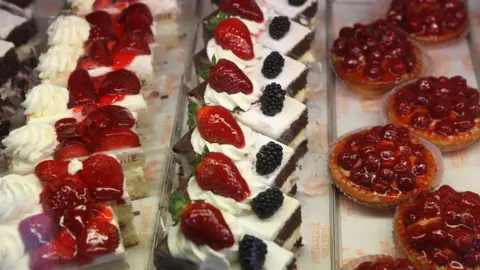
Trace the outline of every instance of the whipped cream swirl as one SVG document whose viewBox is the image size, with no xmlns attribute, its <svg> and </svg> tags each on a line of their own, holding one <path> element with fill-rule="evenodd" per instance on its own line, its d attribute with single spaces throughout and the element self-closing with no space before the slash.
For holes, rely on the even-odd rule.
<svg viewBox="0 0 480 270">
<path fill-rule="evenodd" d="M 77 159 L 75 158 L 71 160 L 68 165 L 68 173 L 71 175 L 75 175 L 75 174 L 83 169 L 83 163 Z"/>
<path fill-rule="evenodd" d="M 89 13 L 93 11 L 93 6 L 95 2 L 95 0 L 68 0 L 68 1 L 75 13 L 80 14 L 85 14 Z"/>
<path fill-rule="evenodd" d="M 238 255 L 239 243 L 245 233 L 235 217 L 227 213 L 221 212 L 234 237 L 234 245 L 219 251 L 215 251 L 207 245 L 197 245 L 185 237 L 181 231 L 179 225 L 173 226 L 169 229 L 168 238 L 168 245 L 170 252 L 174 258 L 181 258 L 192 262 L 198 265 L 204 264 L 211 262 L 220 268 L 216 269 L 230 269 L 231 263 L 238 261 L 239 253 Z"/>
<path fill-rule="evenodd" d="M 238 148 L 233 145 L 227 144 L 210 143 L 203 138 L 197 128 L 194 129 L 191 136 L 191 143 L 195 152 L 198 154 L 203 154 L 206 145 L 210 152 L 220 152 L 224 154 L 234 161 L 237 161 L 245 159 L 251 155 L 255 155 L 255 146 L 257 139 L 257 134 L 250 128 L 238 123 L 243 133 L 245 140 L 245 146 L 242 148 Z"/>
<path fill-rule="evenodd" d="M 260 62 L 262 53 L 261 55 L 262 48 L 260 44 L 256 43 L 255 39 L 252 39 L 252 45 L 253 43 L 255 57 L 253 59 L 247 60 L 242 59 L 237 56 L 230 50 L 226 50 L 222 48 L 219 44 L 217 44 L 214 38 L 213 38 L 208 41 L 206 49 L 207 55 L 209 60 L 211 61 L 214 55 L 217 60 L 222 59 L 226 59 L 231 61 L 235 63 L 240 69 L 244 69 L 247 67 L 251 67 Z"/>
<path fill-rule="evenodd" d="M 219 105 L 224 107 L 231 111 L 238 107 L 244 111 L 246 111 L 250 108 L 252 104 L 259 100 L 262 94 L 262 90 L 261 87 L 256 80 L 250 79 L 253 85 L 253 92 L 248 95 L 240 92 L 233 94 L 229 94 L 225 92 L 218 92 L 211 87 L 210 84 L 207 84 L 206 89 L 204 96 L 205 103 L 208 105 Z"/>
<path fill-rule="evenodd" d="M 42 188 L 38 179 L 34 174 L 24 176 L 12 174 L 0 178 L 0 223 L 14 218 L 23 213 L 31 213 L 39 203 L 39 195 L 42 189 Z"/>
<path fill-rule="evenodd" d="M 56 46 L 50 47 L 48 51 L 39 57 L 39 64 L 37 68 L 40 72 L 39 77 L 44 80 L 56 80 L 60 76 L 67 76 L 75 69 L 77 65 L 77 61 L 83 53 L 83 49 L 81 48 L 63 45 L 58 45 Z"/>
<path fill-rule="evenodd" d="M 25 251 L 25 247 L 22 240 L 18 230 L 17 226 L 11 225 L 0 225 L 0 270 L 9 270 L 16 269 L 16 265 L 24 255 Z"/>
<path fill-rule="evenodd" d="M 26 95 L 26 99 L 21 105 L 26 108 L 25 115 L 32 117 L 39 118 L 48 116 L 52 116 L 66 113 L 68 110 L 67 105 L 69 98 L 69 93 L 67 89 L 63 87 L 58 86 L 48 83 L 43 83 L 36 86 Z"/>
<path fill-rule="evenodd" d="M 90 26 L 88 22 L 83 18 L 76 16 L 71 15 L 69 16 L 59 16 L 49 27 L 47 31 L 48 39 L 48 43 L 50 46 L 55 45 L 65 45 L 83 48 L 83 44 L 89 37 L 90 30 Z"/>
<path fill-rule="evenodd" d="M 13 165 L 25 165 L 25 163 L 33 167 L 42 160 L 51 157 L 57 144 L 56 134 L 53 126 L 48 124 L 28 124 L 20 128 L 12 131 L 2 142 L 5 147 L 4 153 L 12 158 Z"/>
</svg>

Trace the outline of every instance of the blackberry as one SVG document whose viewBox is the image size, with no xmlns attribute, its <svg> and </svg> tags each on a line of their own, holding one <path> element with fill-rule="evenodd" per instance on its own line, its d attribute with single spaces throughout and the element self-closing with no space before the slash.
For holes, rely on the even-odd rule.
<svg viewBox="0 0 480 270">
<path fill-rule="evenodd" d="M 271 22 L 269 26 L 269 33 L 272 38 L 276 40 L 283 38 L 290 29 L 290 25 L 291 23 L 287 16 L 276 16 Z"/>
<path fill-rule="evenodd" d="M 268 188 L 267 190 L 258 194 L 252 201 L 251 205 L 252 209 L 255 213 L 260 219 L 265 219 L 270 217 L 274 215 L 277 210 L 282 206 L 284 200 L 284 196 L 282 192 L 277 188 Z"/>
<path fill-rule="evenodd" d="M 281 55 L 276 51 L 273 51 L 266 57 L 263 63 L 262 69 L 262 73 L 266 78 L 271 79 L 275 78 L 276 77 L 282 72 L 284 65 L 285 61 Z"/>
<path fill-rule="evenodd" d="M 256 172 L 260 175 L 266 175 L 272 172 L 281 164 L 283 156 L 283 147 L 278 144 L 272 141 L 262 146 L 259 151 L 256 155 L 257 160 L 256 161 Z"/>
<path fill-rule="evenodd" d="M 297 6 L 297 7 L 302 5 L 307 1 L 305 0 L 288 0 L 289 4 L 292 6 Z"/>
<path fill-rule="evenodd" d="M 265 261 L 267 252 L 268 254 L 267 246 L 262 240 L 256 237 L 249 235 L 245 235 L 242 239 L 239 244 L 239 261 L 241 266 L 243 270 L 261 270 Z"/>
<path fill-rule="evenodd" d="M 269 116 L 273 116 L 282 111 L 284 105 L 283 103 L 285 99 L 285 95 L 286 91 L 282 90 L 281 85 L 276 83 L 272 83 L 266 86 L 260 99 L 261 105 L 261 110 L 263 114 Z"/>
</svg>

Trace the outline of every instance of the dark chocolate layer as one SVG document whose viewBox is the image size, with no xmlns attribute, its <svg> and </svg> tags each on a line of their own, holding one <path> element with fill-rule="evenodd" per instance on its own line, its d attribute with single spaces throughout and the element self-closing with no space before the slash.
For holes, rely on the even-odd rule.
<svg viewBox="0 0 480 270">
<path fill-rule="evenodd" d="M 307 82 L 307 78 L 309 70 L 305 69 L 293 82 L 291 82 L 289 86 L 285 90 L 290 97 L 295 97 L 297 93 L 306 87 Z M 209 70 L 211 67 L 210 59 L 208 59 L 206 48 L 193 55 L 193 59 L 197 73 L 205 70 Z"/>
<path fill-rule="evenodd" d="M 5 84 L 9 79 L 16 75 L 19 70 L 20 70 L 21 66 L 16 53 L 15 48 L 10 48 L 12 49 L 8 50 L 4 56 L 0 58 L 0 86 Z"/>
<path fill-rule="evenodd" d="M 11 42 L 15 44 L 16 47 L 25 44 L 32 38 L 37 34 L 37 27 L 36 23 L 34 19 L 30 19 L 12 30 L 6 38 L 6 40 Z"/>
<path fill-rule="evenodd" d="M 33 0 L 6 0 L 6 1 L 16 5 L 22 8 L 24 8 L 32 4 Z"/>
</svg>

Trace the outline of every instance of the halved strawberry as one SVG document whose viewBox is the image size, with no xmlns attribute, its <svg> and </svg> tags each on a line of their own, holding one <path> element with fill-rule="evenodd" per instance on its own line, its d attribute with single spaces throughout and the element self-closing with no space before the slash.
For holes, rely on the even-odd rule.
<svg viewBox="0 0 480 270">
<path fill-rule="evenodd" d="M 245 200 L 250 194 L 250 190 L 248 185 L 231 159 L 222 153 L 213 152 L 205 156 L 196 167 L 196 180 L 201 189 L 204 190 L 211 191 L 216 194 L 233 199 L 239 202 Z"/>
<path fill-rule="evenodd" d="M 113 0 L 96 0 L 93 6 L 93 10 L 107 9 L 108 8 L 113 5 Z"/>
<path fill-rule="evenodd" d="M 144 16 L 137 14 L 139 13 L 134 13 L 129 16 L 128 16 L 126 21 L 124 25 L 124 33 L 127 34 L 134 32 L 138 35 L 142 37 L 146 42 L 151 43 L 155 41 L 154 38 L 153 31 L 152 33 L 151 25 L 146 22 L 145 21 Z"/>
<path fill-rule="evenodd" d="M 132 72 L 128 70 L 124 69 L 120 69 L 108 73 L 99 90 L 99 96 L 112 95 L 116 95 L 120 94 L 133 95 L 139 94 L 141 89 L 141 83 L 137 76 Z"/>
<path fill-rule="evenodd" d="M 245 145 L 245 140 L 243 132 L 237 122 L 232 115 L 226 108 L 219 106 L 206 106 L 197 110 L 196 115 L 197 127 L 202 137 L 210 143 L 227 144 L 233 145 L 238 148 L 243 148 Z"/>
<path fill-rule="evenodd" d="M 135 15 L 141 17 L 142 17 L 142 19 L 141 23 L 148 24 L 146 25 L 151 25 L 153 22 L 153 17 L 149 8 L 145 4 L 141 3 L 137 3 L 130 5 L 128 8 L 124 9 L 118 18 L 119 23 L 124 23 L 129 19 L 127 18 L 133 15 Z"/>
<path fill-rule="evenodd" d="M 123 194 L 123 189 L 124 177 L 121 165 L 115 158 L 105 155 L 94 155 L 83 161 L 83 168 L 81 174 L 81 178 L 86 184 L 92 195 L 96 200 L 105 201 L 120 199 Z"/>
<path fill-rule="evenodd" d="M 135 120 L 132 115 L 130 111 L 123 107 L 115 105 L 110 105 L 98 108 L 87 116 L 83 121 L 83 122 L 87 127 L 90 131 L 98 131 L 105 128 L 110 127 L 117 127 L 132 128 L 135 124 Z"/>
<path fill-rule="evenodd" d="M 113 47 L 113 46 L 117 41 L 117 37 L 114 32 L 98 26 L 92 26 L 90 30 L 89 38 L 87 42 L 87 48 L 91 47 L 95 42 L 99 40 L 103 40 L 107 42 L 107 49 L 108 48 Z M 108 45 L 110 43 L 112 45 Z"/>
<path fill-rule="evenodd" d="M 233 235 L 220 210 L 210 204 L 201 201 L 189 203 L 178 193 L 174 193 L 171 197 L 169 210 L 172 215 L 174 220 L 181 222 L 180 228 L 185 237 L 197 245 L 207 245 L 211 248 L 218 251 L 233 246 L 235 241 Z"/>
<path fill-rule="evenodd" d="M 94 103 L 98 100 L 95 90 L 94 85 L 90 76 L 86 70 L 82 69 L 75 69 L 70 75 L 68 80 L 69 96 L 69 100 L 67 106 L 68 108 L 72 108 L 76 106 Z"/>
<path fill-rule="evenodd" d="M 125 34 L 122 38 L 113 49 L 112 52 L 115 56 L 117 54 L 126 53 L 136 55 L 147 55 L 151 53 L 150 49 L 147 42 L 144 41 L 143 37 L 140 36 L 136 33 L 135 32 L 131 33 Z"/>
<path fill-rule="evenodd" d="M 106 221 L 99 219 L 94 219 L 88 223 L 81 234 L 78 239 L 78 249 L 79 255 L 87 257 L 94 257 L 102 255 L 113 252 L 117 249 L 120 243 L 120 236 L 118 228 L 114 225 Z"/>
<path fill-rule="evenodd" d="M 254 0 L 219 0 L 219 7 L 223 12 L 228 13 L 235 16 L 239 16 L 246 19 L 254 21 L 259 23 L 264 21 L 263 13 L 260 8 Z"/>
<path fill-rule="evenodd" d="M 93 69 L 98 67 L 98 66 L 94 60 L 89 58 L 88 55 L 83 55 L 85 56 L 81 56 L 77 61 L 77 64 L 76 69 L 81 69 L 88 70 Z"/>
<path fill-rule="evenodd" d="M 76 239 L 72 232 L 66 228 L 63 228 L 60 232 L 56 238 L 50 241 L 40 248 L 35 250 L 31 252 L 30 257 L 29 265 L 31 269 L 38 270 L 42 270 L 53 269 L 55 265 L 68 263 L 72 261 L 76 257 L 77 251 L 77 246 Z"/>
<path fill-rule="evenodd" d="M 55 151 L 54 155 L 54 159 L 57 160 L 67 160 L 75 158 L 84 157 L 90 155 L 91 153 L 87 146 L 87 145 L 82 142 L 78 141 L 68 141 L 59 145 Z"/>
<path fill-rule="evenodd" d="M 62 179 L 66 176 L 68 175 L 68 162 L 63 161 L 47 160 L 39 163 L 35 168 L 34 172 L 41 182 L 47 182 Z"/>
<path fill-rule="evenodd" d="M 50 181 L 45 185 L 43 190 L 40 195 L 40 201 L 44 206 L 47 210 L 51 210 L 57 214 L 63 214 L 64 210 L 80 205 L 85 204 L 90 201 L 90 196 L 86 184 L 77 178 L 79 177 L 67 175 L 63 179 L 59 179 Z"/>
<path fill-rule="evenodd" d="M 97 11 L 89 13 L 85 17 L 85 18 L 91 25 L 96 26 L 102 28 L 111 32 L 113 32 L 113 22 L 111 16 L 108 12 L 104 11 Z"/>
<path fill-rule="evenodd" d="M 87 224 L 91 219 L 93 219 L 95 214 L 89 204 L 78 205 L 73 207 L 66 210 L 64 216 L 60 218 L 60 223 L 62 227 L 66 227 L 70 229 L 76 236 L 80 235 Z"/>
<path fill-rule="evenodd" d="M 105 128 L 93 137 L 93 143 L 96 152 L 108 151 L 121 149 L 132 148 L 140 147 L 140 141 L 137 134 L 130 129 L 126 128 Z"/>
<path fill-rule="evenodd" d="M 22 220 L 19 224 L 18 229 L 25 247 L 28 250 L 34 250 L 39 248 L 45 244 L 56 236 L 58 232 L 58 226 L 56 222 L 50 216 L 45 213 L 41 213 L 36 215 L 30 216 Z"/>
<path fill-rule="evenodd" d="M 55 124 L 55 129 L 57 137 L 57 140 L 61 142 L 63 141 L 79 139 L 84 136 L 84 129 L 80 127 L 75 118 L 65 118 L 58 120 Z"/>
<path fill-rule="evenodd" d="M 226 59 L 220 59 L 216 64 L 210 71 L 209 82 L 210 86 L 218 93 L 225 92 L 229 94 L 235 94 L 240 92 L 248 95 L 253 92 L 253 85 L 251 81 L 241 69 L 233 62 Z"/>
<path fill-rule="evenodd" d="M 109 50 L 107 40 L 95 40 L 90 46 L 88 50 L 88 55 L 90 59 L 93 59 L 98 66 L 112 66 L 113 64 L 113 58 Z"/>
<path fill-rule="evenodd" d="M 224 49 L 232 51 L 235 55 L 244 60 L 250 60 L 254 58 L 253 44 L 250 33 L 246 25 L 240 20 L 236 18 L 228 18 L 220 22 L 215 29 L 214 34 L 215 39 L 218 44 Z"/>
</svg>

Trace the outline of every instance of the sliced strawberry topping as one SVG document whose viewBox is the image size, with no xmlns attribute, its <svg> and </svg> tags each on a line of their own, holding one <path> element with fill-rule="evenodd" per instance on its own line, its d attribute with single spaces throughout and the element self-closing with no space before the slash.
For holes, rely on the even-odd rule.
<svg viewBox="0 0 480 270">
<path fill-rule="evenodd" d="M 84 135 L 84 129 L 78 125 L 78 124 L 75 118 L 65 118 L 58 120 L 55 124 L 55 129 L 57 137 L 57 140 L 61 142 L 63 141 L 79 139 Z"/>
<path fill-rule="evenodd" d="M 99 219 L 110 222 L 113 220 L 114 216 L 113 212 L 112 212 L 111 208 L 107 207 L 104 203 L 93 203 L 89 205 L 92 209 L 94 216 L 95 219 Z"/>
<path fill-rule="evenodd" d="M 153 23 L 153 17 L 149 8 L 145 4 L 141 3 L 136 3 L 132 5 L 131 5 L 127 8 L 123 10 L 118 19 L 119 23 L 125 23 L 128 19 L 129 17 L 133 16 L 137 16 L 142 19 L 141 23 L 145 24 L 150 25 Z"/>
<path fill-rule="evenodd" d="M 108 48 L 113 47 L 117 40 L 117 38 L 114 32 L 98 26 L 92 26 L 90 30 L 89 39 L 87 43 L 87 47 L 91 47 L 96 41 L 103 40 L 107 42 L 107 49 Z M 109 43 L 113 43 L 110 45 L 108 45 Z"/>
<path fill-rule="evenodd" d="M 76 177 L 68 175 L 62 179 L 53 180 L 48 182 L 45 186 L 43 190 L 40 195 L 40 202 L 49 209 L 57 213 L 63 213 L 64 210 L 74 207 L 78 205 L 86 204 L 90 200 L 90 196 L 86 185 Z"/>
<path fill-rule="evenodd" d="M 77 62 L 77 69 L 81 69 L 88 70 L 93 69 L 98 67 L 94 60 L 89 58 L 88 55 L 83 55 L 85 56 L 80 57 Z"/>
<path fill-rule="evenodd" d="M 260 8 L 254 0 L 219 0 L 219 7 L 223 12 L 228 13 L 235 16 L 239 16 L 243 18 L 257 22 L 263 22 L 264 19 L 263 14 Z"/>
<path fill-rule="evenodd" d="M 140 147 L 140 141 L 137 134 L 130 129 L 126 128 L 105 128 L 93 137 L 93 143 L 96 152 L 108 151 L 129 148 L 133 148 Z"/>
<path fill-rule="evenodd" d="M 248 185 L 231 159 L 222 153 L 210 153 L 202 159 L 196 168 L 196 180 L 199 186 L 204 190 L 212 191 L 214 193 L 226 197 L 232 198 L 237 201 L 242 201 L 250 195 L 250 190 Z"/>
<path fill-rule="evenodd" d="M 91 153 L 87 146 L 87 145 L 82 142 L 78 141 L 68 141 L 66 142 L 61 144 L 55 151 L 55 152 L 54 156 L 55 160 L 68 160 L 74 158 L 84 157 L 90 155 Z"/>
<path fill-rule="evenodd" d="M 55 265 L 67 263 L 71 261 L 76 257 L 77 251 L 77 246 L 76 239 L 72 232 L 66 228 L 63 228 L 55 239 L 52 240 L 40 248 L 35 250 L 31 253 L 30 260 L 29 264 L 31 269 L 37 270 L 38 269 L 45 270 L 54 268 Z"/>
<path fill-rule="evenodd" d="M 50 216 L 45 213 L 41 213 L 24 219 L 20 222 L 19 227 L 19 231 L 24 244 L 27 250 L 33 250 L 37 249 L 46 244 L 57 235 L 58 231 L 58 227 L 56 223 Z"/>
<path fill-rule="evenodd" d="M 113 64 L 113 58 L 109 50 L 108 46 L 108 42 L 105 40 L 97 40 L 92 43 L 89 48 L 88 53 L 89 58 L 95 61 L 95 63 L 99 66 L 112 66 Z"/>
<path fill-rule="evenodd" d="M 246 94 L 251 94 L 253 91 L 253 85 L 251 81 L 245 74 L 235 63 L 225 59 L 220 59 L 217 63 L 210 71 L 209 82 L 210 86 L 216 91 L 220 93 L 225 92 L 229 94 L 235 94 L 239 92 Z"/>
<path fill-rule="evenodd" d="M 83 169 L 81 173 L 82 180 L 86 183 L 88 188 L 95 199 L 107 201 L 121 198 L 123 194 L 123 187 L 124 177 L 121 165 L 115 158 L 104 155 L 94 155 L 83 161 Z"/>
<path fill-rule="evenodd" d="M 95 219 L 90 221 L 84 229 L 78 240 L 78 251 L 80 255 L 88 257 L 93 257 L 102 255 L 113 252 L 117 249 L 120 243 L 120 235 L 117 227 L 109 222 L 99 219 Z"/>
<path fill-rule="evenodd" d="M 102 28 L 111 32 L 113 32 L 113 24 L 112 19 L 109 13 L 105 11 L 94 11 L 96 12 L 89 13 L 85 18 L 91 25 L 96 26 Z"/>
<path fill-rule="evenodd" d="M 88 115 L 83 121 L 87 127 L 91 131 L 98 131 L 105 128 L 110 127 L 117 127 L 132 128 L 135 124 L 135 120 L 132 115 L 130 111 L 123 107 L 115 105 L 109 105 L 104 107 L 99 108 Z"/>
<path fill-rule="evenodd" d="M 68 209 L 65 211 L 65 215 L 59 220 L 63 228 L 65 226 L 68 228 L 76 235 L 80 235 L 87 224 L 94 216 L 93 210 L 90 206 L 86 204 L 82 204 Z"/>
<path fill-rule="evenodd" d="M 223 107 L 219 106 L 206 106 L 199 109 L 196 114 L 198 126 L 198 129 L 202 137 L 210 143 L 227 144 L 233 145 L 238 148 L 243 148 L 245 144 L 245 140 L 243 132 L 237 122 L 229 111 Z"/>
<path fill-rule="evenodd" d="M 145 42 L 143 38 L 135 33 L 128 33 L 130 34 L 125 34 L 123 37 L 113 49 L 111 53 L 116 54 L 126 53 L 136 55 L 147 55 L 151 53 L 150 49 L 147 42 Z"/>
<path fill-rule="evenodd" d="M 77 69 L 72 72 L 68 80 L 69 96 L 68 108 L 72 108 L 76 106 L 94 103 L 97 101 L 97 96 L 95 90 L 94 85 L 90 76 L 86 70 L 82 69 Z"/>
<path fill-rule="evenodd" d="M 116 95 L 120 94 L 133 95 L 139 94 L 141 89 L 141 83 L 137 76 L 132 72 L 128 70 L 124 69 L 120 69 L 111 72 L 107 74 L 105 79 L 99 90 L 99 96 L 110 95 Z"/>
<path fill-rule="evenodd" d="M 96 0 L 93 6 L 94 11 L 95 10 L 106 9 L 113 5 L 113 0 Z"/>
<path fill-rule="evenodd" d="M 181 227 L 182 232 L 185 236 L 187 238 L 198 245 L 207 245 L 213 249 L 218 251 L 219 250 L 230 247 L 234 244 L 234 240 L 233 235 L 222 214 L 219 210 L 210 204 L 202 202 L 197 202 L 187 205 L 182 214 Z"/>
<path fill-rule="evenodd" d="M 124 25 L 124 34 L 129 34 L 134 32 L 136 34 L 142 37 L 145 41 L 149 43 L 153 43 L 155 41 L 151 26 L 148 22 L 145 21 L 145 17 L 136 13 L 134 13 L 129 16 L 128 16 L 125 24 Z"/>
<path fill-rule="evenodd" d="M 35 175 L 39 178 L 39 180 L 43 182 L 47 182 L 62 179 L 66 176 L 68 175 L 68 162 L 63 161 L 45 160 L 47 161 L 43 161 L 36 166 L 34 171 Z"/>
<path fill-rule="evenodd" d="M 250 33 L 247 27 L 241 20 L 234 18 L 230 18 L 224 20 L 219 23 L 214 32 L 214 36 L 216 41 L 223 49 L 230 50 L 238 57 L 244 60 L 250 60 L 254 58 L 253 44 Z"/>
</svg>

